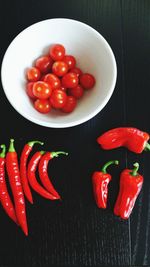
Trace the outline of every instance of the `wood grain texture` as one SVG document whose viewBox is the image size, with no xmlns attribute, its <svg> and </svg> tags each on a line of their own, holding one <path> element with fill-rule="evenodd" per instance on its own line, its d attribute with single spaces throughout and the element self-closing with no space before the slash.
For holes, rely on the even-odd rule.
<svg viewBox="0 0 150 267">
<path fill-rule="evenodd" d="M 149 74 L 150 64 L 150 18 L 149 14 L 150 6 L 150 1 L 133 1 L 122 1 L 122 10 L 123 26 L 122 30 L 123 34 L 124 52 L 124 72 L 125 78 L 126 100 L 126 117 L 128 125 L 135 125 L 135 127 L 141 128 L 150 133 L 149 118 L 149 98 L 150 94 L 149 90 L 150 84 Z M 144 182 L 143 190 L 136 204 L 136 207 L 131 217 L 131 230 L 132 260 L 132 264 L 146 266 L 150 265 L 150 199 L 149 164 L 150 156 L 147 152 L 135 157 L 135 154 L 128 153 L 128 165 L 129 163 L 137 160 L 140 164 L 140 170 L 143 174 L 145 179 Z"/>
<path fill-rule="evenodd" d="M 1 17 L 3 37 L 1 41 L 1 49 L 0 56 L 1 60 L 8 45 L 17 34 L 31 24 L 47 18 L 62 17 L 77 19 L 90 25 L 100 32 L 110 44 L 116 57 L 118 73 L 116 88 L 107 106 L 93 119 L 79 126 L 66 129 L 49 129 L 33 124 L 22 117 L 10 106 L 2 90 L 0 92 L 0 104 L 1 110 L 5 115 L 5 127 L 1 131 L 1 143 L 9 144 L 9 137 L 14 137 L 16 141 L 16 149 L 20 155 L 23 144 L 30 140 L 40 139 L 46 143 L 45 147 L 54 150 L 64 150 L 69 152 L 69 156 L 55 159 L 49 167 L 50 172 L 55 186 L 62 196 L 62 203 L 55 203 L 47 201 L 34 194 L 34 206 L 27 204 L 27 209 L 29 229 L 29 237 L 25 238 L 22 233 L 6 216 L 0 206 L 0 237 L 2 245 L 0 251 L 0 267 L 23 266 L 37 267 L 62 266 L 68 267 L 79 266 L 119 266 L 150 265 L 150 188 L 148 164 L 149 154 L 137 156 L 122 149 L 111 151 L 101 151 L 96 142 L 97 136 L 108 129 L 122 125 L 134 125 L 149 132 L 148 104 L 149 86 L 149 71 L 150 63 L 149 59 L 150 23 L 149 13 L 150 7 L 149 1 L 89 0 L 76 1 L 72 0 L 43 1 L 39 0 L 21 1 L 17 0 L 13 1 L 4 0 L 1 9 Z M 120 171 L 128 165 L 138 160 L 141 166 L 140 171 L 144 173 L 145 180 L 143 189 L 130 220 L 122 221 L 113 215 L 113 207 L 118 193 L 119 177 Z M 109 187 L 109 202 L 107 211 L 98 210 L 94 203 L 91 184 L 91 175 L 93 171 L 99 169 L 108 159 L 118 159 L 120 163 L 119 167 L 112 167 L 113 179 Z"/>
</svg>

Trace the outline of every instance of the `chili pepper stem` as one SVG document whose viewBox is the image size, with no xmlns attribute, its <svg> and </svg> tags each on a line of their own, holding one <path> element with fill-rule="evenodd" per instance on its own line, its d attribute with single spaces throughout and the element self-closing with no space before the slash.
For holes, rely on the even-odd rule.
<svg viewBox="0 0 150 267">
<path fill-rule="evenodd" d="M 56 152 L 51 152 L 52 157 L 58 157 L 60 153 L 61 154 L 68 155 L 68 153 L 63 151 L 58 151 Z"/>
<path fill-rule="evenodd" d="M 2 144 L 0 147 L 2 148 L 2 152 L 0 154 L 0 158 L 5 158 L 6 151 L 6 147 L 5 144 Z"/>
<path fill-rule="evenodd" d="M 40 141 L 36 140 L 38 141 L 32 141 L 28 142 L 28 145 L 32 147 L 35 145 L 33 144 L 38 144 L 43 145 L 44 143 Z"/>
<path fill-rule="evenodd" d="M 150 145 L 147 141 L 144 149 L 146 151 L 150 151 Z"/>
<path fill-rule="evenodd" d="M 10 139 L 10 141 L 9 150 L 7 151 L 11 152 L 15 152 L 14 143 L 14 139 Z"/>
<path fill-rule="evenodd" d="M 133 164 L 134 167 L 130 174 L 133 176 L 137 176 L 139 174 L 137 172 L 139 168 L 139 162 L 138 164 L 137 162 Z"/>
<path fill-rule="evenodd" d="M 118 165 L 119 163 L 119 161 L 117 160 L 112 160 L 114 161 L 110 161 L 105 164 L 102 168 L 101 170 L 103 173 L 107 173 L 106 168 L 107 170 L 107 167 L 113 164 Z"/>
</svg>

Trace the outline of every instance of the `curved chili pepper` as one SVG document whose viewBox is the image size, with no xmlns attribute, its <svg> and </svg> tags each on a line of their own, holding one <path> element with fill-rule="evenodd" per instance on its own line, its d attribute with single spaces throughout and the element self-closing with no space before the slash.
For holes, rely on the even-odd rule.
<svg viewBox="0 0 150 267">
<path fill-rule="evenodd" d="M 2 152 L 0 154 L 0 200 L 3 207 L 8 216 L 16 223 L 17 223 L 17 220 L 14 207 L 8 192 L 6 183 L 5 178 L 5 159 L 6 147 L 3 143 L 0 147 L 2 148 Z"/>
<path fill-rule="evenodd" d="M 102 148 L 107 150 L 117 148 L 123 146 L 127 148 L 131 151 L 137 153 L 142 153 L 143 150 L 149 150 L 150 152 L 150 144 L 146 141 L 148 141 L 150 137 L 148 133 L 142 131 L 136 128 L 126 127 L 118 128 L 112 129 L 106 132 L 97 138 L 97 142 L 101 145 Z"/>
<path fill-rule="evenodd" d="M 40 152 L 36 152 L 32 157 L 29 162 L 27 170 L 28 175 L 28 179 L 29 183 L 32 188 L 32 189 L 45 198 L 49 199 L 54 200 L 57 198 L 51 194 L 47 191 L 37 182 L 35 174 L 38 164 L 42 156 L 45 152 L 46 151 L 38 151 Z"/>
<path fill-rule="evenodd" d="M 137 172 L 139 168 L 139 164 L 138 163 L 134 163 L 136 164 L 133 164 L 134 168 L 133 170 L 127 169 L 123 170 L 122 174 L 121 172 L 120 183 L 120 187 L 119 192 L 115 205 L 114 210 L 114 214 L 121 217 L 123 219 L 128 219 L 134 207 L 135 203 L 136 200 L 142 188 L 143 182 L 143 177 L 139 174 Z"/>
<path fill-rule="evenodd" d="M 31 204 L 33 204 L 33 200 L 30 188 L 28 183 L 27 174 L 27 162 L 29 155 L 31 152 L 34 145 L 34 144 L 38 144 L 43 145 L 43 142 L 37 141 L 31 141 L 27 143 L 24 147 L 21 154 L 20 163 L 20 173 L 22 185 L 24 192 L 25 195 L 28 200 Z"/>
<path fill-rule="evenodd" d="M 41 181 L 43 185 L 52 195 L 56 197 L 56 199 L 60 199 L 61 198 L 60 196 L 53 186 L 48 175 L 47 168 L 48 168 L 48 164 L 51 159 L 55 157 L 58 157 L 60 153 L 61 154 L 68 155 L 68 153 L 61 151 L 57 151 L 59 152 L 48 152 L 42 156 L 40 161 L 39 164 L 39 176 Z"/>
<path fill-rule="evenodd" d="M 107 205 L 108 191 L 108 185 L 111 179 L 111 175 L 107 173 L 106 168 L 107 170 L 107 167 L 113 164 L 119 165 L 119 161 L 115 160 L 107 162 L 102 168 L 101 171 L 98 171 L 94 172 L 92 176 L 93 190 L 95 200 L 98 207 L 98 208 L 102 208 L 105 209 Z"/>
<path fill-rule="evenodd" d="M 9 179 L 10 186 L 12 191 L 15 205 L 15 209 L 17 218 L 17 220 L 22 229 L 26 236 L 27 234 L 28 236 L 28 230 L 26 217 L 25 202 L 23 191 L 21 183 L 19 168 L 18 159 L 17 154 L 14 147 L 14 139 L 10 139 L 10 144 L 9 149 L 6 155 L 6 167 Z"/>
</svg>

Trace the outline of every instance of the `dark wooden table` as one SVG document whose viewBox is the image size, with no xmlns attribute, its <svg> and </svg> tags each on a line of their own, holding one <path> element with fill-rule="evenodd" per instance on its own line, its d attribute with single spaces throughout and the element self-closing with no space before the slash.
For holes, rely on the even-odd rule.
<svg viewBox="0 0 150 267">
<path fill-rule="evenodd" d="M 23 144 L 32 139 L 42 139 L 50 149 L 55 150 L 63 149 L 69 152 L 69 157 L 56 160 L 51 164 L 50 171 L 55 178 L 54 183 L 63 198 L 62 203 L 50 203 L 34 194 L 35 203 L 33 207 L 27 203 L 27 210 L 29 229 L 30 233 L 28 238 L 10 221 L 0 206 L 0 267 L 23 266 L 38 267 L 71 266 L 150 266 L 150 154 L 145 152 L 139 155 L 129 152 L 125 149 L 121 149 L 105 152 L 100 149 L 95 141 L 97 136 L 103 132 L 113 127 L 124 126 L 133 126 L 150 132 L 149 100 L 150 94 L 150 1 L 113 0 L 62 0 L 52 1 L 48 0 L 12 1 L 6 0 L 1 2 L 0 14 L 1 30 L 0 52 L 1 60 L 8 45 L 17 34 L 31 24 L 49 18 L 61 17 L 77 19 L 90 25 L 102 34 L 110 44 L 116 57 L 118 71 L 117 84 L 112 97 L 106 107 L 93 119 L 79 126 L 66 129 L 55 129 L 45 128 L 31 123 L 19 115 L 8 102 L 1 87 L 0 97 L 1 119 L 0 142 L 8 145 L 10 136 L 16 139 L 16 148 L 20 154 Z M 134 161 L 140 162 L 140 171 L 145 177 L 143 189 L 137 201 L 132 215 L 128 221 L 122 221 L 113 215 L 113 208 L 118 191 L 119 177 L 120 171 L 127 166 L 131 167 Z M 93 200 L 91 181 L 91 173 L 108 160 L 117 158 L 120 162 L 119 168 L 112 168 L 113 179 L 109 188 L 109 205 L 106 211 L 98 210 Z"/>
</svg>

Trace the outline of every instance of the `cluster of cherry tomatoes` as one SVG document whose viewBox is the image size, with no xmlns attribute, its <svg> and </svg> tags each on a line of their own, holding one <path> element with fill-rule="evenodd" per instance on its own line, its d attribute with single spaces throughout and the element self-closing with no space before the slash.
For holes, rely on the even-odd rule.
<svg viewBox="0 0 150 267">
<path fill-rule="evenodd" d="M 83 73 L 81 69 L 76 66 L 76 60 L 74 56 L 65 54 L 65 47 L 60 44 L 56 44 L 51 46 L 49 51 L 49 55 L 45 55 L 39 58 L 35 62 L 35 66 L 28 69 L 26 75 L 28 82 L 26 86 L 26 91 L 29 97 L 33 100 L 34 106 L 36 110 L 42 113 L 49 113 L 52 108 L 61 110 L 63 112 L 68 113 L 72 112 L 75 108 L 77 104 L 77 100 L 81 98 L 86 90 L 93 88 L 95 83 L 95 79 L 94 76 L 88 73 Z"/>
</svg>

